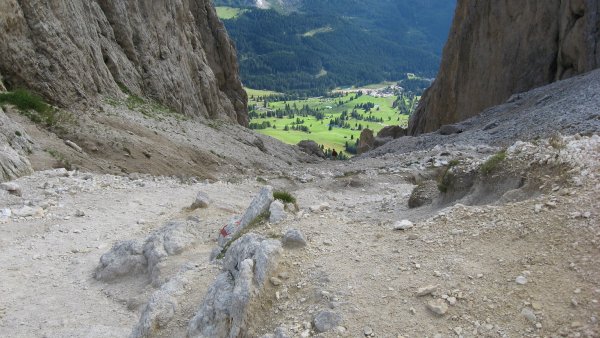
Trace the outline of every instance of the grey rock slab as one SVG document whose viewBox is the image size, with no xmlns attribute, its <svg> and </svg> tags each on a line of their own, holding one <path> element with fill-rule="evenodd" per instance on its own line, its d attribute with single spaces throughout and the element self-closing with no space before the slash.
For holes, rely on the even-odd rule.
<svg viewBox="0 0 600 338">
<path fill-rule="evenodd" d="M 283 221 L 287 218 L 287 214 L 285 211 L 285 207 L 283 203 L 277 200 L 276 200 L 271 203 L 269 210 L 270 214 L 269 218 L 269 222 L 275 224 L 279 223 Z"/>
<path fill-rule="evenodd" d="M 64 141 L 65 145 L 66 145 L 75 150 L 78 152 L 82 153 L 83 151 L 83 149 L 78 145 L 72 141 L 68 140 L 66 140 Z"/>
<path fill-rule="evenodd" d="M 222 262 L 222 271 L 209 289 L 202 304 L 188 325 L 188 337 L 236 337 L 243 336 L 247 329 L 246 324 L 247 308 L 252 299 L 259 296 L 269 275 L 276 269 L 278 259 L 281 253 L 281 242 L 271 239 L 251 233 L 243 236 L 234 242 L 228 249 Z"/>
<path fill-rule="evenodd" d="M 45 213 L 45 212 L 42 208 L 38 207 L 23 206 L 22 208 L 18 209 L 12 209 L 12 214 L 17 217 L 43 217 Z"/>
<path fill-rule="evenodd" d="M 175 316 L 178 309 L 178 299 L 185 295 L 186 287 L 190 284 L 190 280 L 186 276 L 188 272 L 193 272 L 195 266 L 190 263 L 184 265 L 176 275 L 164 284 L 152 294 L 149 300 L 143 308 L 138 322 L 131 333 L 130 338 L 141 338 L 152 337 L 156 335 L 158 329 L 166 326 Z"/>
<path fill-rule="evenodd" d="M 286 231 L 283 237 L 282 241 L 285 248 L 301 248 L 306 246 L 307 244 L 307 240 L 303 233 L 300 230 L 296 229 L 291 229 L 287 231 Z"/>
<path fill-rule="evenodd" d="M 420 297 L 423 296 L 429 295 L 436 291 L 438 287 L 438 285 L 427 285 L 429 286 L 422 287 L 417 290 L 416 295 Z"/>
<path fill-rule="evenodd" d="M 427 303 L 427 308 L 432 312 L 437 315 L 441 316 L 447 313 L 448 309 L 448 306 L 446 302 L 442 299 L 437 299 L 431 301 Z"/>
<path fill-rule="evenodd" d="M 410 229 L 414 227 L 414 223 L 408 220 L 402 220 L 397 222 L 396 222 L 393 227 L 394 230 L 406 230 Z"/>
<path fill-rule="evenodd" d="M 109 252 L 102 255 L 100 259 L 100 263 L 95 272 L 95 278 L 98 280 L 107 281 L 111 281 L 119 277 L 127 275 L 131 273 L 137 273 L 145 270 L 147 265 L 147 260 L 143 253 L 143 245 L 137 241 L 131 240 L 116 243 Z"/>
<path fill-rule="evenodd" d="M 13 195 L 18 196 L 22 196 L 22 192 L 21 188 L 17 183 L 13 182 L 6 182 L 0 184 L 0 189 L 4 190 Z"/>
<path fill-rule="evenodd" d="M 268 212 L 271 204 L 274 200 L 273 195 L 273 188 L 270 186 L 264 186 L 254 198 L 242 217 L 238 220 L 233 219 L 223 228 L 219 234 L 218 241 L 219 246 L 223 247 L 234 235 L 248 226 L 260 216 Z"/>
<path fill-rule="evenodd" d="M 195 199 L 190 208 L 193 210 L 201 208 L 206 208 L 210 205 L 211 201 L 210 197 L 205 193 L 203 192 L 198 192 Z"/>
<path fill-rule="evenodd" d="M 317 332 L 321 333 L 329 331 L 340 325 L 342 321 L 342 317 L 339 313 L 329 310 L 322 310 L 316 314 L 313 321 L 315 329 Z"/>
</svg>

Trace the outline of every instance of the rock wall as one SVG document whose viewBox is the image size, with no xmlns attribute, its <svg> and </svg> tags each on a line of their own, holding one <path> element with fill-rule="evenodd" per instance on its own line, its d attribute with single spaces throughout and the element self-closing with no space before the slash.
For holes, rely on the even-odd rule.
<svg viewBox="0 0 600 338">
<path fill-rule="evenodd" d="M 22 127 L 6 116 L 2 107 L 0 107 L 0 182 L 8 181 L 26 175 L 33 173 L 32 167 L 26 155 L 30 152 L 33 143 Z"/>
<path fill-rule="evenodd" d="M 515 0 L 493 1 L 459 0 L 449 39 L 445 47 L 438 77 L 425 94 L 417 110 L 411 119 L 409 128 L 412 135 L 433 131 L 444 125 L 463 120 L 479 113 L 484 109 L 504 102 L 513 94 L 521 92 L 592 70 L 600 66 L 600 2 L 596 0 Z"/>
<path fill-rule="evenodd" d="M 246 95 L 241 86 L 235 50 L 221 22 L 217 17 L 210 0 L 85 0 L 59 1 L 3 0 L 0 4 L 0 71 L 4 76 L 4 84 L 9 88 L 25 87 L 40 94 L 53 103 L 63 106 L 92 102 L 100 95 L 115 96 L 128 92 L 151 99 L 191 116 L 234 121 L 244 125 L 248 124 Z"/>
</svg>

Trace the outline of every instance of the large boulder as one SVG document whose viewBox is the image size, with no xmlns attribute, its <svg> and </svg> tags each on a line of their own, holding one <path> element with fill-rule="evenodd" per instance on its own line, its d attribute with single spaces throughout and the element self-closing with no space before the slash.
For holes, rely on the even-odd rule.
<svg viewBox="0 0 600 338">
<path fill-rule="evenodd" d="M 440 70 L 431 88 L 424 94 L 416 112 L 411 117 L 409 129 L 411 135 L 434 131 L 443 125 L 451 124 L 475 115 L 487 108 L 504 102 L 514 94 L 519 93 L 598 68 L 600 64 L 600 2 L 596 0 L 515 0 L 497 1 L 459 0 L 449 39 L 444 49 Z"/>
<path fill-rule="evenodd" d="M 309 140 L 303 140 L 298 143 L 298 147 L 304 152 L 310 155 L 316 156 L 322 158 L 326 158 L 326 156 L 321 148 L 315 141 Z"/>
<path fill-rule="evenodd" d="M 146 273 L 151 279 L 152 283 L 156 286 L 162 284 L 160 273 L 161 263 L 169 257 L 181 254 L 184 250 L 192 245 L 199 237 L 196 231 L 197 226 L 194 222 L 170 221 L 149 236 L 142 242 L 134 240 L 128 240 L 119 242 L 114 245 L 111 250 L 101 256 L 99 264 L 96 269 L 95 274 L 95 279 L 109 282 L 124 276 L 139 273 Z"/>
<path fill-rule="evenodd" d="M 357 151 L 359 155 L 369 151 L 375 148 L 375 138 L 372 130 L 371 130 L 367 128 L 362 130 L 360 137 L 358 146 Z"/>
<path fill-rule="evenodd" d="M 377 133 L 377 138 L 389 138 L 396 139 L 408 135 L 408 130 L 405 128 L 398 126 L 386 126 Z"/>
</svg>

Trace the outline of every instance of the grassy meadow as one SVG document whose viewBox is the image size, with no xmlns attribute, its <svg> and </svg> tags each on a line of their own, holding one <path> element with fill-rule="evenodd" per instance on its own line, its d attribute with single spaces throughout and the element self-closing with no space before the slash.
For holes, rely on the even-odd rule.
<svg viewBox="0 0 600 338">
<path fill-rule="evenodd" d="M 325 97 L 310 98 L 302 100 L 276 101 L 270 102 L 268 97 L 265 101 L 265 96 L 276 95 L 279 93 L 247 89 L 250 110 L 258 113 L 268 111 L 285 110 L 287 105 L 293 109 L 298 107 L 299 111 L 308 104 L 309 109 L 324 113 L 324 118 L 320 121 L 314 116 L 304 116 L 300 113 L 291 118 L 286 116 L 282 118 L 275 117 L 253 118 L 250 123 L 258 123 L 269 122 L 271 127 L 255 130 L 260 133 L 271 136 L 289 144 L 296 144 L 302 140 L 310 139 L 329 149 L 344 150 L 346 141 L 353 145 L 359 137 L 362 129 L 369 128 L 376 133 L 384 127 L 390 125 L 407 125 L 409 116 L 398 113 L 398 109 L 393 107 L 396 96 L 376 97 L 365 94 L 357 97 L 357 93 L 347 93 L 340 97 L 329 98 Z M 329 121 L 340 117 L 343 111 L 350 113 L 354 108 L 363 116 L 371 116 L 378 119 L 383 119 L 383 122 L 373 122 L 351 118 L 346 121 L 352 128 L 329 127 Z M 309 132 L 290 129 L 293 125 L 297 123 L 299 119 L 304 121 L 301 125 L 308 127 Z M 354 106 L 370 103 L 375 106 L 368 112 Z M 287 125 L 289 130 L 284 130 Z"/>
<path fill-rule="evenodd" d="M 222 20 L 228 20 L 237 18 L 238 16 L 242 14 L 246 11 L 245 9 L 229 7 L 227 6 L 217 6 L 215 8 L 217 12 L 217 16 Z"/>
</svg>

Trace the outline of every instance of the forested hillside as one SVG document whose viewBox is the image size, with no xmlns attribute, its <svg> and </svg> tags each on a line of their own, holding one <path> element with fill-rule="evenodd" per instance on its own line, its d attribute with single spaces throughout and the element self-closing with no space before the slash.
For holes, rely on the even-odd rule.
<svg viewBox="0 0 600 338">
<path fill-rule="evenodd" d="M 273 10 L 262 10 L 251 6 L 256 2 L 241 0 L 216 0 L 216 6 L 246 7 L 243 13 L 223 21 L 235 42 L 239 53 L 243 83 L 248 87 L 275 90 L 281 92 L 301 92 L 308 95 L 316 95 L 338 86 L 367 84 L 400 79 L 404 73 L 411 72 L 426 77 L 434 77 L 439 65 L 441 50 L 446 39 L 455 4 L 455 0 L 371 0 L 367 1 L 347 0 L 335 0 L 271 1 Z"/>
</svg>

